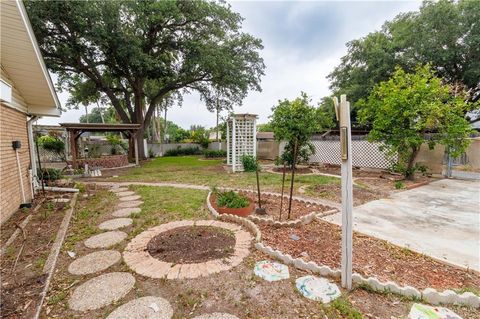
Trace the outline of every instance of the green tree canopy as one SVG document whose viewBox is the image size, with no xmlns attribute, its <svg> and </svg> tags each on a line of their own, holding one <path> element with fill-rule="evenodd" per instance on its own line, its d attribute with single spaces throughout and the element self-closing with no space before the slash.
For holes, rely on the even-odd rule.
<svg viewBox="0 0 480 319">
<path fill-rule="evenodd" d="M 380 142 L 386 147 L 387 155 L 399 154 L 398 166 L 407 178 L 413 178 L 415 170 L 415 159 L 422 144 L 427 143 L 431 149 L 438 143 L 447 146 L 453 156 L 458 156 L 465 150 L 469 142 L 466 138 L 471 132 L 470 125 L 464 117 L 465 111 L 472 108 L 474 104 L 465 102 L 465 95 L 453 93 L 450 85 L 443 84 L 441 79 L 435 76 L 429 65 L 417 67 L 414 73 L 407 73 L 400 68 L 396 69 L 391 79 L 376 85 L 368 98 L 359 101 L 360 109 L 359 118 L 362 123 L 370 125 L 372 129 L 369 134 L 369 140 Z"/>
<path fill-rule="evenodd" d="M 317 108 L 311 104 L 311 99 L 302 91 L 301 96 L 292 101 L 286 99 L 279 101 L 278 105 L 272 108 L 273 113 L 270 117 L 270 124 L 276 139 L 280 141 L 284 140 L 288 142 L 281 158 L 292 167 L 296 164 L 294 160 L 295 146 L 297 144 L 297 162 L 304 160 L 308 160 L 308 157 L 314 153 L 314 149 L 309 140 L 313 134 L 331 126 L 330 117 L 323 112 L 323 109 Z"/>
<path fill-rule="evenodd" d="M 203 0 L 195 1 L 156 1 L 152 0 L 138 1 L 53 1 L 26 1 L 26 7 L 47 66 L 58 75 L 58 87 L 69 91 L 72 95 L 70 104 L 92 102 L 106 96 L 123 122 L 143 124 L 138 138 L 143 139 L 143 130 L 149 123 L 155 108 L 163 99 L 173 96 L 179 97 L 189 91 L 198 91 L 204 100 L 208 100 L 221 88 L 223 97 L 239 104 L 250 90 L 260 90 L 260 79 L 265 66 L 259 52 L 262 48 L 261 40 L 241 31 L 242 17 L 230 9 L 227 3 Z M 139 143 L 140 154 L 143 154 L 143 143 Z"/>
<path fill-rule="evenodd" d="M 88 123 L 118 123 L 118 120 L 116 118 L 116 112 L 114 108 L 112 107 L 103 108 L 99 107 L 93 107 L 88 114 Z M 87 123 L 87 117 L 86 115 L 82 115 L 79 119 L 80 124 L 81 123 Z"/>
<path fill-rule="evenodd" d="M 418 64 L 430 64 L 437 75 L 455 87 L 458 92 L 464 90 L 469 92 L 467 98 L 474 100 L 480 98 L 480 22 L 480 1 L 461 0 L 457 1 L 440 0 L 440 1 L 425 1 L 418 12 L 402 13 L 391 21 L 386 21 L 380 31 L 371 33 L 363 38 L 354 40 L 347 43 L 348 52 L 341 60 L 341 64 L 335 68 L 329 77 L 334 95 L 346 94 L 353 105 L 352 115 L 355 120 L 359 100 L 368 97 L 375 85 L 390 78 L 398 65 L 408 72 L 412 72 Z"/>
</svg>

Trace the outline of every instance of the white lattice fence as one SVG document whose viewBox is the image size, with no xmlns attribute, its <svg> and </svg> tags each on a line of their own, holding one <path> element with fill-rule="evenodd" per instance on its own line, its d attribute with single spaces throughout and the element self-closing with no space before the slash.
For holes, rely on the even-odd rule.
<svg viewBox="0 0 480 319">
<path fill-rule="evenodd" d="M 352 164 L 357 167 L 374 168 L 379 168 L 383 169 L 390 168 L 396 160 L 396 158 L 389 159 L 379 148 L 379 144 L 369 142 L 362 138 L 354 138 L 352 141 Z M 315 140 L 311 140 L 311 141 L 315 148 L 315 154 L 310 157 L 309 162 L 313 163 L 334 164 L 339 165 L 341 164 L 340 153 L 340 142 L 338 138 L 327 138 L 329 139 Z M 280 148 L 282 154 L 285 146 L 285 142 L 281 142 Z"/>
</svg>

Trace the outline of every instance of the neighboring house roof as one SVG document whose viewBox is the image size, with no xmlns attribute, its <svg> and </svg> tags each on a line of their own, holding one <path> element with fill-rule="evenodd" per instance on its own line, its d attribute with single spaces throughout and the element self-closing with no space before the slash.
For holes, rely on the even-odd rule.
<svg viewBox="0 0 480 319">
<path fill-rule="evenodd" d="M 24 6 L 21 0 L 13 1 L 0 1 L 1 35 L 1 56 L 2 80 L 17 90 L 26 105 L 26 113 L 34 115 L 47 116 L 60 116 L 61 112 L 60 108 L 60 104 L 51 79 L 46 67 Z"/>
<path fill-rule="evenodd" d="M 267 140 L 273 140 L 274 138 L 274 133 L 272 132 L 257 132 L 256 138 L 258 139 Z"/>
</svg>

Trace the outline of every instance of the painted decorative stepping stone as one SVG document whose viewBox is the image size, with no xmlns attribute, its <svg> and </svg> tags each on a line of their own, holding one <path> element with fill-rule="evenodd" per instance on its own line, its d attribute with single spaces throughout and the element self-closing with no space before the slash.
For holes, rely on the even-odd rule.
<svg viewBox="0 0 480 319">
<path fill-rule="evenodd" d="M 117 204 L 117 207 L 120 208 L 126 208 L 137 207 L 143 204 L 143 201 L 128 201 L 126 202 L 121 202 Z"/>
<path fill-rule="evenodd" d="M 254 273 L 258 276 L 270 282 L 277 281 L 289 278 L 289 270 L 287 266 L 276 262 L 272 262 L 267 260 L 263 260 L 256 263 L 254 267 Z"/>
<path fill-rule="evenodd" d="M 115 193 L 119 192 L 128 191 L 128 188 L 124 187 L 116 187 L 118 188 L 113 188 L 109 190 L 113 192 Z"/>
<path fill-rule="evenodd" d="M 131 195 L 133 196 L 128 196 L 120 197 L 119 200 L 123 202 L 131 201 L 135 201 L 140 199 L 142 198 L 138 195 Z"/>
<path fill-rule="evenodd" d="M 135 299 L 119 307 L 110 314 L 106 319 L 126 319 L 124 318 L 133 319 L 170 319 L 173 315 L 173 310 L 171 306 L 168 301 L 162 298 L 153 296 L 148 296 L 136 299 Z"/>
<path fill-rule="evenodd" d="M 215 312 L 217 313 L 206 314 L 194 317 L 193 319 L 239 319 L 238 317 L 227 313 L 223 313 Z"/>
<path fill-rule="evenodd" d="M 84 243 L 86 247 L 91 248 L 107 248 L 116 244 L 120 242 L 125 239 L 128 235 L 124 232 L 120 231 L 111 231 L 103 233 L 91 237 L 87 239 Z"/>
<path fill-rule="evenodd" d="M 127 217 L 131 215 L 132 214 L 136 214 L 141 212 L 141 209 L 137 207 L 132 207 L 130 208 L 125 208 L 117 210 L 112 213 L 112 216 L 117 217 Z"/>
<path fill-rule="evenodd" d="M 103 250 L 91 253 L 76 260 L 71 263 L 68 268 L 68 272 L 75 275 L 83 275 L 90 274 L 102 271 L 106 269 L 115 264 L 121 260 L 121 256 L 120 252 L 113 250 Z"/>
<path fill-rule="evenodd" d="M 112 273 L 107 273 L 91 279 L 81 285 L 75 289 L 68 302 L 69 308 L 73 310 L 82 311 L 94 310 L 101 308 L 117 301 L 124 297 L 133 287 L 135 283 L 135 278 L 130 273 L 122 272 L 116 272 Z"/>
<path fill-rule="evenodd" d="M 296 280 L 296 286 L 300 293 L 307 298 L 312 300 L 319 301 L 323 303 L 327 303 L 335 299 L 341 295 L 340 291 L 337 285 L 333 283 L 330 283 L 327 279 L 314 276 L 310 275 L 306 275 L 308 276 L 301 277 Z"/>
<path fill-rule="evenodd" d="M 463 319 L 448 308 L 438 307 L 434 307 L 426 305 L 420 304 L 413 304 L 409 314 L 408 319 Z"/>
<path fill-rule="evenodd" d="M 103 230 L 113 230 L 128 226 L 132 224 L 133 220 L 130 218 L 117 218 L 115 219 L 108 220 L 106 221 L 101 223 L 98 227 Z"/>
<path fill-rule="evenodd" d="M 128 196 L 135 195 L 135 192 L 133 191 L 123 191 L 119 192 L 116 192 L 116 195 L 119 196 Z"/>
</svg>

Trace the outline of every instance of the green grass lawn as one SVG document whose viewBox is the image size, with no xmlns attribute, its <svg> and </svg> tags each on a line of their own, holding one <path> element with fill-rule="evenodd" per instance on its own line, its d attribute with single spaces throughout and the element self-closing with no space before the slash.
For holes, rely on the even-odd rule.
<svg viewBox="0 0 480 319">
<path fill-rule="evenodd" d="M 192 156 L 187 156 L 183 157 L 160 157 L 146 163 L 139 167 L 128 170 L 125 174 L 113 179 L 120 181 L 170 182 L 222 187 L 235 187 L 247 189 L 256 189 L 256 178 L 254 172 L 250 172 L 230 173 L 224 170 L 222 160 L 202 160 L 198 157 Z M 300 187 L 327 184 L 336 184 L 340 183 L 340 179 L 326 176 L 305 176 L 297 175 L 295 178 L 295 186 L 296 194 Z M 282 175 L 277 174 L 262 172 L 260 174 L 260 182 L 261 186 L 264 191 L 281 191 Z M 286 176 L 285 191 L 288 191 L 290 183 L 290 175 Z"/>
</svg>

